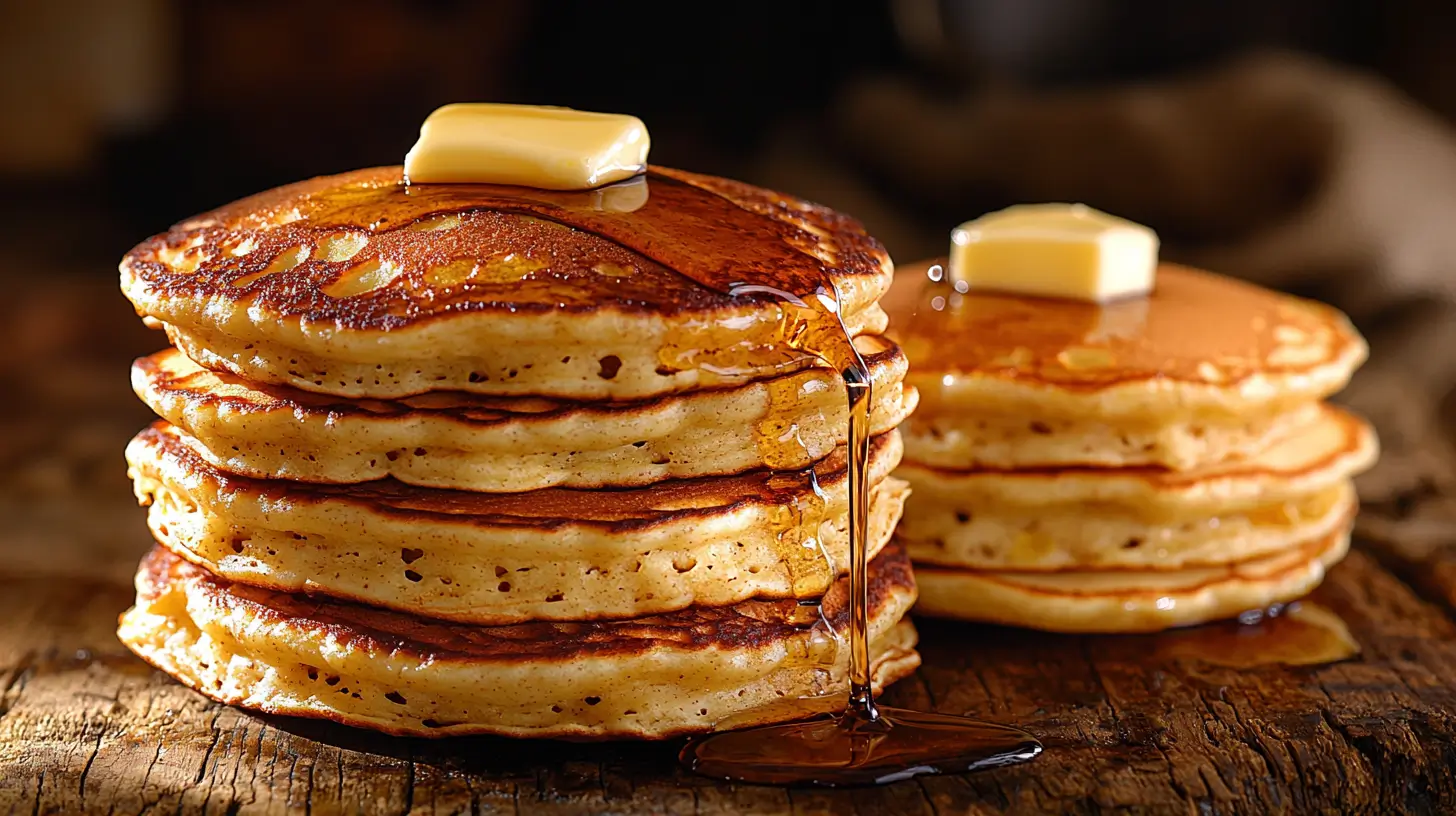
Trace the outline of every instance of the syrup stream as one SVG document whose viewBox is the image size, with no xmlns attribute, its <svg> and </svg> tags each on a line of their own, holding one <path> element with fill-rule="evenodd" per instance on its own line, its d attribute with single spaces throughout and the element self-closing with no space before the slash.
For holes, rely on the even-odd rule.
<svg viewBox="0 0 1456 816">
<path fill-rule="evenodd" d="M 849 697 L 842 715 L 823 717 L 821 698 L 798 700 L 795 716 L 817 718 L 725 732 L 690 739 L 679 755 L 684 765 L 699 774 L 737 782 L 785 785 L 854 786 L 887 784 L 928 774 L 960 773 L 1026 761 L 1038 755 L 1043 748 L 1033 737 L 1017 729 L 946 715 L 879 707 L 874 698 L 871 656 L 869 652 L 867 459 L 869 447 L 869 409 L 874 391 L 867 370 L 838 314 L 838 298 L 821 291 L 809 302 L 817 303 L 790 333 L 790 346 L 804 350 L 835 367 L 844 379 L 849 410 L 850 612 Z"/>
<path fill-rule="evenodd" d="M 703 349 L 729 349 L 729 358 L 699 362 L 744 377 L 803 365 L 782 355 L 785 348 L 822 361 L 842 375 L 848 399 L 850 637 L 848 702 L 841 716 L 824 717 L 824 696 L 790 702 L 790 709 L 761 719 L 801 721 L 722 732 L 688 741 L 680 757 L 689 768 L 709 776 L 752 783 L 840 785 L 881 784 L 928 773 L 955 773 L 1030 759 L 1042 750 L 1034 738 L 1018 730 L 950 716 L 882 708 L 875 705 L 869 640 L 867 467 L 872 391 L 869 369 L 853 345 L 828 264 L 806 248 L 818 240 L 813 232 L 769 212 L 792 213 L 783 203 L 751 188 L 653 167 L 642 177 L 584 193 L 479 185 L 366 183 L 307 196 L 301 207 L 313 228 L 392 230 L 444 213 L 491 210 L 548 220 L 616 242 L 705 287 L 735 298 L 776 300 L 781 306 L 780 341 L 766 346 L 745 345 L 753 332 L 737 321 L 704 325 L 660 352 L 669 370 Z M 559 300 L 561 281 L 546 267 L 511 285 L 511 297 L 550 305 Z M 877 264 L 856 250 L 847 254 L 860 273 Z M 543 248 L 570 253 L 570 242 Z M 675 309 L 672 292 L 658 306 Z M 617 198 L 631 201 L 629 206 L 608 206 Z"/>
<path fill-rule="evenodd" d="M 866 469 L 869 447 L 869 408 L 872 396 L 872 384 L 862 360 L 855 354 L 858 365 L 842 369 L 841 373 L 845 381 L 850 413 L 848 435 L 850 450 L 849 458 L 850 568 L 851 604 L 850 695 L 848 703 L 848 715 L 872 722 L 879 718 L 873 695 L 869 649 L 868 620 L 868 570 L 867 566 L 868 500 L 869 490 Z M 846 345 L 853 351 L 846 334 Z"/>
</svg>

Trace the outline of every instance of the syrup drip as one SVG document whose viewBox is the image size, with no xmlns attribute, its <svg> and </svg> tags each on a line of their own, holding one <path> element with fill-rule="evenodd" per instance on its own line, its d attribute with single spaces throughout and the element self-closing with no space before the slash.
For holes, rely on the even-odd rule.
<svg viewBox="0 0 1456 816">
<path fill-rule="evenodd" d="M 806 350 L 842 372 L 849 402 L 850 564 L 849 701 L 843 713 L 824 718 L 824 702 L 820 697 L 797 701 L 798 716 L 819 718 L 725 732 L 689 740 L 680 753 L 682 763 L 697 773 L 727 780 L 760 784 L 842 786 L 887 784 L 927 774 L 960 773 L 1029 760 L 1041 752 L 1041 744 L 1021 730 L 955 716 L 880 707 L 875 703 L 869 646 L 868 573 L 867 569 L 869 410 L 873 391 L 867 369 L 838 318 L 837 309 L 827 307 L 828 315 L 813 312 L 801 317 L 789 341 L 792 347 Z M 829 307 L 824 297 L 813 300 Z M 839 327 L 836 336 L 829 318 Z"/>
<path fill-rule="evenodd" d="M 818 634 L 821 629 L 830 636 L 826 639 L 837 647 L 840 641 L 837 632 L 826 623 L 820 600 L 838 574 L 836 563 L 824 544 L 823 528 L 828 516 L 829 498 L 819 483 L 817 472 L 812 468 L 806 471 L 811 496 L 796 500 L 784 510 L 790 518 L 789 526 L 778 533 L 779 550 L 788 571 L 794 597 L 802 599 L 791 618 L 793 623 L 812 624 Z M 838 653 L 836 648 L 828 655 L 827 662 L 836 662 Z M 853 499 L 853 487 L 848 490 Z"/>
<path fill-rule="evenodd" d="M 1042 749 L 1033 737 L 1017 730 L 956 717 L 877 707 L 874 698 L 869 648 L 867 559 L 869 412 L 873 394 L 868 366 L 854 347 L 841 310 L 842 301 L 813 230 L 794 223 L 792 206 L 730 182 L 719 193 L 710 180 L 652 167 L 645 176 L 589 192 L 561 192 L 488 185 L 359 185 L 310 196 L 299 209 L 312 226 L 391 230 L 455 212 L 490 210 L 531 216 L 602 236 L 657 262 L 701 286 L 733 298 L 779 303 L 777 343 L 745 348 L 740 326 L 705 325 L 670 343 L 658 355 L 667 367 L 693 365 L 729 373 L 761 373 L 766 366 L 797 368 L 816 358 L 843 375 L 848 401 L 851 620 L 849 627 L 849 694 L 842 715 L 824 717 L 825 699 L 817 697 L 798 702 L 792 715 L 819 719 L 720 733 L 689 741 L 680 756 L 686 766 L 705 775 L 751 783 L 842 785 L 879 784 L 931 773 L 955 773 L 1030 759 Z M 525 274 L 514 295 L 553 302 L 560 294 L 547 269 Z M 796 587 L 802 583 L 802 552 L 782 553 Z M 867 271 L 878 262 L 851 252 L 843 264 Z M 805 605 L 809 626 L 823 626 L 812 602 Z M 783 349 L 799 351 L 800 360 L 782 358 Z M 786 435 L 779 444 L 798 445 L 796 435 Z M 802 550 L 806 541 L 787 541 L 786 546 Z M 704 346 L 715 351 L 709 358 L 697 356 Z"/>
</svg>

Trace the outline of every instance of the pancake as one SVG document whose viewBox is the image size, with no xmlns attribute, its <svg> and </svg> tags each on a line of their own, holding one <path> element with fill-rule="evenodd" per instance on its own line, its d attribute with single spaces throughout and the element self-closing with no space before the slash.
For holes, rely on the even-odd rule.
<svg viewBox="0 0 1456 816">
<path fill-rule="evenodd" d="M 1110 508 L 1089 508 L 1087 512 L 1047 513 L 1028 508 L 1013 510 L 991 506 L 969 513 L 916 496 L 896 532 L 917 564 L 962 567 L 971 569 L 1040 572 L 1070 570 L 1125 570 L 1172 571 L 1191 567 L 1225 565 L 1284 551 L 1348 526 L 1358 504 L 1353 487 L 1348 480 L 1309 496 L 1215 515 L 1158 523 Z"/>
<path fill-rule="evenodd" d="M 1319 584 L 1327 568 L 1340 560 L 1349 548 L 1347 527 L 1297 547 L 1234 565 L 1186 569 L 1178 572 L 1070 571 L 1051 573 L 996 572 L 917 566 L 916 574 L 920 596 L 915 611 L 920 615 L 978 621 L 1068 633 L 1122 633 L 1154 631 L 1234 617 L 1247 610 L 1262 609 L 1302 597 Z"/>
<path fill-rule="evenodd" d="M 792 717 L 792 710 L 773 705 L 789 698 L 844 692 L 848 654 L 823 627 L 791 622 L 798 608 L 794 601 L 758 602 L 616 623 L 537 623 L 491 628 L 434 622 L 378 609 L 231 584 L 158 548 L 144 560 L 137 578 L 137 605 L 121 617 L 119 638 L 140 657 L 212 699 L 265 713 L 320 718 L 400 735 L 441 736 L 484 733 L 545 738 L 657 738 L 712 730 L 717 722 L 730 720 L 737 726 Z M 898 548 L 890 547 L 871 564 L 869 614 L 873 677 L 880 687 L 908 674 L 918 665 L 913 627 L 900 620 L 916 596 L 908 560 Z M 822 613 L 842 639 L 848 622 L 848 583 L 842 581 L 825 597 Z"/>
<path fill-rule="evenodd" d="M 1327 396 L 1343 387 L 1367 353 L 1366 344 L 1341 311 L 1214 274 L 1163 263 L 1152 295 L 1108 304 L 974 292 L 944 296 L 944 308 L 936 311 L 923 287 L 925 264 L 901 270 L 898 284 L 883 305 L 891 314 L 890 336 L 903 346 L 912 366 L 909 381 L 921 391 L 921 416 L 1030 416 L 1147 427 L 1219 417 L 1234 422 L 1274 413 Z"/>
<path fill-rule="evenodd" d="M 901 427 L 908 460 L 926 465 L 951 469 L 983 467 L 1008 469 L 1082 465 L 1104 467 L 1153 466 L 1183 471 L 1229 459 L 1251 456 L 1302 429 L 1322 416 L 1317 403 L 1312 402 L 1272 414 L 1233 419 L 1218 417 L 1176 420 L 1160 425 L 1115 424 L 1083 419 L 956 413 L 937 415 L 925 413 L 910 417 Z"/>
<path fill-rule="evenodd" d="M 1368 467 L 1377 456 L 1378 446 L 1373 430 L 1362 419 L 1332 406 L 1322 404 L 1318 421 L 1251 457 L 1179 472 L 1156 468 L 1058 468 L 1011 470 L 946 470 L 904 462 L 895 474 L 909 482 L 914 495 L 905 512 L 914 517 L 921 502 L 933 507 L 953 506 L 957 511 L 970 514 L 977 508 L 1015 508 L 1047 516 L 1074 515 L 1110 506 L 1145 520 L 1178 522 L 1299 499 L 1332 487 Z"/>
<path fill-rule="evenodd" d="M 126 450 L 131 473 L 155 537 L 165 546 L 228 579 L 280 590 L 321 593 L 430 617 L 487 624 L 632 617 L 698 606 L 722 606 L 753 598 L 817 598 L 848 565 L 848 504 L 845 448 L 840 448 L 809 470 L 794 472 L 757 471 L 731 477 L 666 482 L 631 490 L 589 491 L 555 488 L 516 494 L 488 494 L 420 488 L 390 481 L 348 486 L 317 485 L 234 476 L 209 464 L 176 428 L 159 422 L 137 436 Z M 901 456 L 897 433 L 874 437 L 867 470 L 871 487 L 867 543 L 873 555 L 889 539 L 901 510 L 906 488 L 889 474 Z"/>
<path fill-rule="evenodd" d="M 436 393 L 394 401 L 344 400 L 277 386 L 260 386 L 201 368 L 174 349 L 137 360 L 132 371 L 133 388 L 151 408 L 198 440 L 195 450 L 214 465 L 237 474 L 315 482 L 354 483 L 392 477 L 409 484 L 490 492 L 519 492 L 551 487 L 637 486 L 664 480 L 739 473 L 755 468 L 800 469 L 830 454 L 843 440 L 848 418 L 843 381 L 830 369 L 813 368 L 741 386 L 631 403 L 596 404 L 535 398 Z M 877 337 L 860 337 L 857 342 L 869 365 L 874 386 L 871 434 L 893 430 L 916 405 L 915 391 L 902 385 L 906 362 L 897 347 Z"/>
<path fill-rule="evenodd" d="M 139 244 L 120 262 L 122 289 L 140 314 L 197 363 L 247 380 L 354 398 L 397 398 L 438 390 L 580 399 L 634 399 L 759 379 L 817 365 L 789 339 L 787 321 L 806 312 L 769 291 L 811 297 L 827 285 L 838 292 L 838 315 L 851 335 L 880 333 L 888 320 L 876 301 L 889 288 L 893 267 L 886 251 L 856 221 L 822 206 L 736 182 L 657 167 L 640 178 L 586 192 L 557 192 L 479 184 L 404 185 L 399 166 L 317 178 L 256 195 L 193 218 Z"/>
</svg>

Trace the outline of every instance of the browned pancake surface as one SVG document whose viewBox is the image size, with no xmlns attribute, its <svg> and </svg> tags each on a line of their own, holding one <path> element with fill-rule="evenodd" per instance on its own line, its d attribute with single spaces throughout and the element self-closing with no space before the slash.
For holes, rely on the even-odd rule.
<svg viewBox="0 0 1456 816">
<path fill-rule="evenodd" d="M 729 607 L 694 609 L 628 621 L 546 622 L 487 627 L 446 623 L 342 601 L 277 592 L 224 581 L 158 546 L 144 558 L 137 578 L 138 596 L 147 601 L 162 596 L 166 582 L 188 582 L 211 603 L 251 620 L 283 622 L 374 651 L 407 653 L 425 660 L 468 662 L 473 661 L 531 660 L 633 654 L 661 647 L 692 649 L 759 647 L 800 634 L 819 623 L 806 618 L 797 601 L 753 601 Z M 868 614 L 873 617 L 898 594 L 914 593 L 914 579 L 907 556 L 898 544 L 886 546 L 870 565 Z M 849 624 L 849 580 L 841 578 L 823 598 L 821 612 L 835 630 L 843 632 Z"/>
<path fill-rule="evenodd" d="M 186 374 L 176 373 L 170 361 L 182 357 L 179 351 L 170 348 L 133 361 L 133 370 L 154 390 L 185 399 L 189 407 L 213 406 L 236 412 L 304 411 L 313 414 L 327 412 L 330 416 L 347 417 L 358 416 L 409 419 L 411 415 L 441 418 L 476 427 L 496 426 L 524 419 L 543 420 L 575 413 L 590 413 L 604 419 L 649 411 L 681 395 L 670 395 L 636 401 L 608 402 L 559 399 L 535 396 L 521 397 L 439 391 L 397 399 L 349 399 L 277 385 L 247 381 L 225 371 L 196 370 Z M 879 337 L 856 338 L 856 344 L 871 371 L 886 369 L 903 373 L 905 364 L 900 348 Z"/>
<path fill-rule="evenodd" d="M 735 300 L 726 293 L 744 282 L 804 295 L 821 289 L 827 274 L 843 295 L 845 313 L 864 307 L 882 292 L 889 255 L 856 220 L 800 199 L 729 180 L 655 167 L 644 177 L 612 186 L 646 184 L 640 208 L 617 212 L 606 199 L 615 191 L 559 192 L 480 184 L 404 185 L 400 167 L 383 167 L 312 179 L 254 195 L 186 221 L 139 244 L 123 258 L 122 269 L 154 297 L 243 302 L 279 317 L 331 322 L 346 330 L 388 330 L 460 312 L 596 311 L 606 308 L 667 314 L 726 306 Z M 362 245 L 343 259 L 330 259 L 329 251 L 361 238 Z"/>
<path fill-rule="evenodd" d="M 891 316 L 891 333 L 905 349 L 913 372 L 948 372 L 983 376 L 1075 391 L 1093 391 L 1127 383 L 1155 380 L 1231 385 L 1260 374 L 1296 373 L 1346 358 L 1364 345 L 1342 314 L 1331 308 L 1226 277 L 1166 263 L 1159 267 L 1153 294 L 1103 305 L 1080 301 L 976 292 L 945 297 L 946 307 L 936 310 L 911 269 L 902 270 L 895 294 L 883 304 Z"/>
<path fill-rule="evenodd" d="M 791 505 L 817 489 L 830 489 L 847 478 L 846 450 L 841 447 L 805 471 L 754 471 L 729 477 L 705 477 L 662 482 L 642 488 L 596 489 L 548 488 L 520 493 L 494 494 L 417 487 L 390 479 L 355 485 L 312 484 L 238 476 L 214 467 L 193 450 L 175 428 L 159 421 L 138 434 L 133 443 L 155 449 L 157 457 L 188 477 L 211 480 L 219 492 L 239 492 L 262 495 L 282 509 L 300 503 L 345 502 L 365 505 L 376 512 L 397 517 L 416 517 L 428 520 L 549 529 L 569 525 L 596 525 L 612 531 L 639 530 L 695 516 L 720 516 L 746 504 Z M 872 438 L 868 467 L 872 485 L 885 477 L 897 462 L 898 442 L 893 433 Z"/>
</svg>

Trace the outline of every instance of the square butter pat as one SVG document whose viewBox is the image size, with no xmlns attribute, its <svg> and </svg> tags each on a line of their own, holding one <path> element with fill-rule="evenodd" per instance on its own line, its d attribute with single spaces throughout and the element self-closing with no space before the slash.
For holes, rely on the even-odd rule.
<svg viewBox="0 0 1456 816">
<path fill-rule="evenodd" d="M 953 230 L 949 272 L 958 289 L 991 291 L 1101 302 L 1151 293 L 1158 259 L 1159 240 L 1152 229 L 1079 204 L 1036 204 L 1015 206 L 965 223 Z"/>
<path fill-rule="evenodd" d="M 589 112 L 556 107 L 471 103 L 446 105 L 433 112 L 422 125 L 420 137 L 405 159 L 405 177 L 412 183 L 487 183 L 557 190 L 585 190 L 629 178 L 645 170 L 650 143 L 645 125 L 634 116 Z"/>
</svg>

